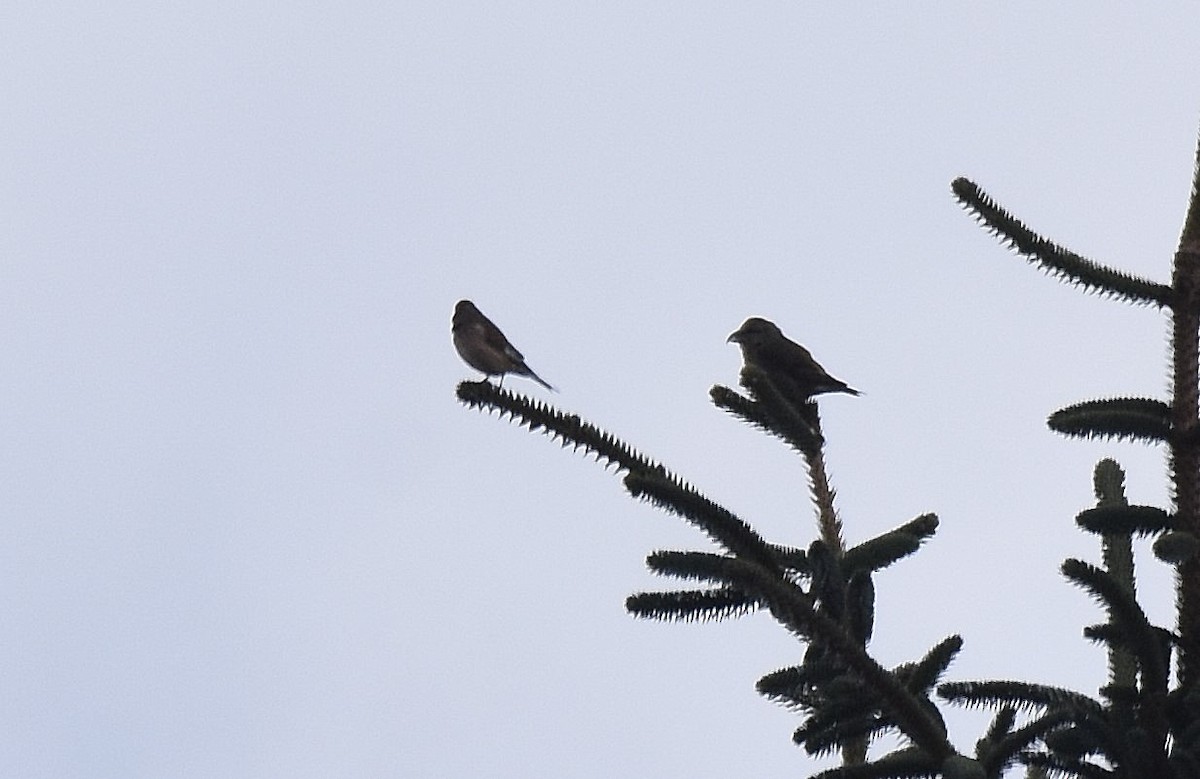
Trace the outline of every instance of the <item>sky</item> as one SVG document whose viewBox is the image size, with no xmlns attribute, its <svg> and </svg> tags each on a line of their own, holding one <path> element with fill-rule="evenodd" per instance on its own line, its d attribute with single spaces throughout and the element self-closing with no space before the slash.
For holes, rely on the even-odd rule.
<svg viewBox="0 0 1200 779">
<path fill-rule="evenodd" d="M 1075 529 L 1073 517 L 1092 503 L 1091 468 L 1104 456 L 1123 463 L 1132 502 L 1168 506 L 1164 452 L 1132 443 L 1065 440 L 1046 429 L 1047 414 L 1079 400 L 1117 396 L 1167 397 L 1169 336 L 1164 314 L 1080 293 L 1010 255 L 955 204 L 949 182 L 967 175 L 1034 229 L 1090 258 L 1165 282 L 1186 207 L 1200 122 L 1200 15 L 1190 3 L 867 6 L 784 3 L 323 3 L 17 3 L 0 12 L 0 624 L 0 777 L 418 777 L 805 776 L 825 766 L 790 742 L 800 718 L 753 692 L 760 675 L 800 661 L 804 648 L 761 613 L 729 622 L 675 624 L 635 620 L 622 607 L 629 593 L 675 586 L 645 571 L 649 551 L 712 548 L 696 530 L 625 495 L 618 474 L 517 425 L 459 404 L 455 385 L 479 377 L 452 350 L 449 315 L 457 299 L 473 299 L 560 393 L 511 377 L 505 384 L 623 437 L 778 542 L 806 546 L 816 534 L 802 461 L 784 447 L 710 405 L 709 387 L 736 384 L 741 355 L 725 338 L 749 315 L 767 316 L 864 396 L 821 399 L 830 473 L 851 544 L 933 511 L 942 527 L 920 552 L 878 576 L 874 655 L 887 666 L 913 659 L 953 632 L 966 642 L 946 679 L 1017 678 L 1094 691 L 1104 682 L 1105 656 L 1080 636 L 1102 613 L 1057 573 L 1063 558 L 1100 559 L 1096 542 Z M 1171 572 L 1140 548 L 1140 596 L 1155 622 L 1173 626 Z M 951 709 L 951 739 L 969 754 L 988 716 Z"/>
</svg>

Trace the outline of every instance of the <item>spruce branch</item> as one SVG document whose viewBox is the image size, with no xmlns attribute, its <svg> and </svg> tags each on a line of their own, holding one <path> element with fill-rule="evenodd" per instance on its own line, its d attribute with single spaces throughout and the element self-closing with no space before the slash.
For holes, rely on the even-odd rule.
<svg viewBox="0 0 1200 779">
<path fill-rule="evenodd" d="M 1086 590 L 1108 610 L 1112 624 L 1128 637 L 1137 656 L 1141 673 L 1142 690 L 1144 707 L 1157 696 L 1161 697 L 1158 706 L 1165 704 L 1169 667 L 1169 646 L 1164 643 L 1160 633 L 1151 624 L 1129 588 L 1108 572 L 1082 561 L 1070 559 L 1063 563 L 1062 572 L 1066 577 Z"/>
<path fill-rule="evenodd" d="M 895 727 L 894 723 L 887 721 L 872 711 L 854 715 L 848 712 L 828 713 L 828 717 L 814 717 L 793 732 L 792 741 L 804 747 L 807 753 L 814 756 L 822 756 L 831 754 L 849 743 L 865 743 Z M 862 694 L 855 696 L 856 692 L 864 693 L 869 691 L 861 688 L 857 691 L 846 690 L 842 699 L 864 701 Z"/>
<path fill-rule="evenodd" d="M 733 557 L 703 553 L 657 552 L 650 556 L 648 563 L 654 570 L 695 580 L 706 581 L 743 592 L 765 604 L 780 623 L 796 636 L 819 645 L 831 652 L 854 674 L 855 684 L 863 685 L 879 698 L 881 708 L 887 712 L 888 721 L 929 754 L 943 759 L 954 751 L 948 742 L 944 723 L 927 699 L 910 691 L 898 677 L 880 666 L 847 632 L 838 622 L 821 613 L 811 597 L 798 587 L 765 567 Z"/>
<path fill-rule="evenodd" d="M 1194 250 L 1200 249 L 1200 142 L 1198 142 L 1196 155 L 1194 159 L 1193 178 L 1190 194 L 1189 202 L 1179 243 L 1180 249 L 1187 248 Z"/>
<path fill-rule="evenodd" d="M 1200 539 L 1188 531 L 1177 531 L 1173 530 L 1162 535 L 1154 543 L 1152 548 L 1156 557 L 1166 563 L 1176 566 L 1182 566 L 1192 561 L 1200 550 Z"/>
<path fill-rule="evenodd" d="M 1200 400 L 1200 256 L 1194 224 L 1196 194 L 1194 190 L 1193 202 L 1189 207 L 1189 221 L 1175 257 L 1172 280 L 1177 299 L 1172 321 L 1173 379 L 1172 393 L 1171 425 L 1179 434 L 1172 444 L 1168 463 L 1175 501 L 1176 530 L 1184 534 L 1180 539 L 1200 537 L 1200 443 L 1195 436 L 1200 427 L 1197 411 Z M 1177 591 L 1177 623 L 1181 641 L 1179 675 L 1182 686 L 1200 686 L 1200 560 L 1193 555 L 1181 558 L 1178 564 Z M 1169 534 L 1156 542 L 1156 553 L 1167 552 L 1172 543 Z"/>
<path fill-rule="evenodd" d="M 1175 503 L 1177 534 L 1168 534 L 1155 543 L 1155 553 L 1162 559 L 1177 561 L 1177 622 L 1180 639 L 1179 674 L 1181 686 L 1192 689 L 1200 685 L 1200 559 L 1194 554 L 1196 538 L 1200 538 L 1200 442 L 1196 439 L 1200 428 L 1197 408 L 1200 403 L 1200 258 L 1200 149 L 1198 145 L 1190 199 L 1172 270 L 1172 284 L 1175 300 L 1171 340 L 1173 353 L 1172 426 L 1181 434 L 1171 449 L 1169 464 Z"/>
<path fill-rule="evenodd" d="M 775 556 L 786 568 L 801 574 L 806 574 L 810 572 L 811 567 L 806 550 L 784 545 L 772 544 L 772 548 Z"/>
<path fill-rule="evenodd" d="M 497 412 L 501 418 L 508 416 L 512 421 L 529 428 L 532 433 L 544 429 L 550 437 L 575 450 L 583 449 L 609 465 L 615 465 L 618 470 L 650 472 L 658 473 L 667 479 L 682 484 L 681 480 L 666 470 L 664 466 L 649 459 L 612 435 L 583 420 L 576 414 L 566 414 L 545 403 L 500 388 L 487 381 L 472 382 L 463 381 L 457 386 L 457 397 L 468 407 Z"/>
<path fill-rule="evenodd" d="M 797 573 L 806 574 L 811 566 L 810 552 L 769 544 L 736 516 L 705 498 L 660 464 L 645 457 L 621 441 L 572 414 L 563 413 L 547 405 L 506 391 L 487 382 L 462 382 L 457 395 L 468 406 L 494 411 L 533 430 L 545 430 L 551 437 L 626 471 L 625 484 L 630 492 L 690 521 L 732 554 L 718 555 L 695 552 L 662 552 L 651 555 L 648 562 L 655 571 L 716 585 L 709 589 L 670 593 L 650 593 L 631 597 L 627 605 L 634 613 L 687 619 L 689 615 L 720 615 L 765 605 L 783 626 L 802 639 L 819 643 L 822 652 L 836 658 L 868 688 L 878 694 L 888 721 L 931 755 L 941 758 L 952 753 L 941 718 L 928 701 L 912 694 L 893 675 L 878 665 L 862 647 L 863 636 L 853 636 L 847 627 L 820 611 L 810 597 L 793 581 Z M 777 407 L 764 423 L 778 427 L 780 418 L 791 418 L 799 433 L 791 438 L 796 446 L 820 454 L 819 422 L 812 404 L 812 423 L 803 416 L 809 409 L 794 411 L 787 417 Z M 818 464 L 817 491 L 831 511 L 833 494 Z M 869 577 L 860 581 L 858 600 L 872 601 Z M 761 400 L 747 401 L 762 410 Z M 869 621 L 858 630 L 869 632 Z M 833 561 L 842 554 L 838 545 Z"/>
<path fill-rule="evenodd" d="M 1081 719 L 1103 719 L 1105 715 L 1103 704 L 1078 692 L 1062 688 L 1017 681 L 988 680 L 990 681 L 977 681 L 945 682 L 938 686 L 938 695 L 953 703 L 970 707 L 1000 707 L 1007 706 L 1023 711 L 1057 708 L 1072 713 L 1074 721 Z"/>
<path fill-rule="evenodd" d="M 829 481 L 824 458 L 824 442 L 817 405 L 810 399 L 798 405 L 780 391 L 767 373 L 752 364 L 746 364 L 741 371 L 740 382 L 750 393 L 752 400 L 718 384 L 709 391 L 714 404 L 731 412 L 751 424 L 779 438 L 804 456 L 810 478 L 810 488 L 814 502 L 817 507 L 819 536 L 839 556 L 845 549 L 842 524 L 834 504 L 836 494 Z"/>
<path fill-rule="evenodd" d="M 796 586 L 773 575 L 764 568 L 739 560 L 726 558 L 720 562 L 721 580 L 736 588 L 757 596 L 766 604 L 777 621 L 794 634 L 807 640 L 819 639 L 823 647 L 832 652 L 870 689 L 879 696 L 884 709 L 902 733 L 926 753 L 940 761 L 955 751 L 948 741 L 944 724 L 927 700 L 913 694 L 896 676 L 879 665 L 847 632 L 842 626 L 818 610 L 810 597 Z"/>
<path fill-rule="evenodd" d="M 1172 519 L 1169 513 L 1159 507 L 1130 505 L 1115 505 L 1111 506 L 1099 506 L 1082 511 L 1076 517 L 1076 522 L 1079 527 L 1089 532 L 1109 536 L 1134 536 L 1143 537 L 1160 534 L 1171 529 Z"/>
<path fill-rule="evenodd" d="M 976 745 L 977 754 L 1011 733 L 1016 720 L 1017 711 L 1011 707 L 1003 707 L 996 714 L 984 735 Z"/>
<path fill-rule="evenodd" d="M 630 596 L 625 601 L 626 610 L 636 617 L 657 619 L 667 621 L 713 621 L 742 616 L 760 608 L 760 602 L 751 596 L 728 587 L 720 587 L 712 589 L 638 593 Z"/>
<path fill-rule="evenodd" d="M 1116 779 L 1119 775 L 1108 769 L 1093 763 L 1089 763 L 1078 759 L 1064 759 L 1053 755 L 1042 753 L 1023 752 L 1021 756 L 1022 762 L 1034 769 L 1041 770 L 1045 776 L 1068 777 L 1080 779 Z"/>
<path fill-rule="evenodd" d="M 976 745 L 976 755 L 987 771 L 988 776 L 999 776 L 1016 761 L 1021 753 L 1030 748 L 1050 731 L 1060 727 L 1067 721 L 1065 713 L 1061 711 L 1052 712 L 1036 718 L 1019 728 L 1012 729 L 1015 712 L 1013 708 L 1004 708 L 997 716 L 987 736 Z"/>
<path fill-rule="evenodd" d="M 991 746 L 992 754 L 988 759 L 989 763 L 995 760 L 997 769 L 1003 768 L 1020 752 L 1030 746 L 1050 732 L 1062 726 L 1069 721 L 1067 714 L 1064 710 L 1057 710 L 1035 718 L 1021 727 L 1012 730 L 993 742 Z"/>
<path fill-rule="evenodd" d="M 737 559 L 731 555 L 692 551 L 658 550 L 647 555 L 646 564 L 651 572 L 665 576 L 670 576 L 689 581 L 703 582 L 724 587 L 729 586 L 725 571 L 727 562 Z"/>
<path fill-rule="evenodd" d="M 1106 645 L 1112 648 L 1120 648 L 1124 649 L 1132 646 L 1132 641 L 1125 627 L 1110 623 L 1101 623 L 1083 627 L 1083 636 L 1093 642 Z M 1111 683 L 1102 688 L 1102 693 L 1110 699 L 1121 690 L 1130 689 L 1136 689 L 1132 683 L 1125 685 L 1118 685 Z"/>
<path fill-rule="evenodd" d="M 825 463 L 823 446 L 819 446 L 804 455 L 809 468 L 810 487 L 818 515 L 818 530 L 820 538 L 839 555 L 844 553 L 845 547 L 842 522 L 834 504 L 836 493 L 830 483 Z"/>
<path fill-rule="evenodd" d="M 1161 307 L 1171 306 L 1171 287 L 1106 267 L 1078 255 L 1038 235 L 1000 206 L 974 183 L 961 176 L 952 182 L 952 191 L 961 204 L 990 232 L 1009 248 L 1058 278 L 1103 295 L 1109 295 L 1137 304 L 1146 304 Z"/>
<path fill-rule="evenodd" d="M 781 569 L 782 565 L 776 554 L 776 550 L 752 529 L 749 524 L 679 481 L 656 472 L 631 471 L 625 476 L 624 485 L 633 497 L 645 500 L 668 512 L 680 516 L 698 528 L 729 552 L 773 569 Z"/>
<path fill-rule="evenodd" d="M 751 366 L 743 369 L 743 383 L 748 379 L 753 387 L 754 398 L 748 398 L 725 386 L 715 384 L 710 390 L 710 398 L 714 404 L 739 417 L 749 424 L 782 440 L 795 451 L 802 454 L 819 445 L 823 439 L 818 426 L 814 425 L 810 414 L 805 415 L 798 412 L 797 407 L 783 397 L 762 371 Z"/>
<path fill-rule="evenodd" d="M 756 684 L 756 689 L 759 694 L 793 710 L 813 710 L 823 697 L 819 690 L 826 683 L 845 671 L 845 664 L 823 661 L 807 661 L 801 665 L 788 667 L 771 672 L 760 678 Z"/>
<path fill-rule="evenodd" d="M 1136 585 L 1132 538 L 1136 534 L 1143 535 L 1148 528 L 1159 528 L 1158 533 L 1169 529 L 1170 518 L 1166 511 L 1152 507 L 1130 506 L 1124 492 L 1125 474 L 1117 462 L 1107 457 L 1096 464 L 1093 475 L 1093 487 L 1098 502 L 1095 508 L 1076 517 L 1076 522 L 1083 528 L 1102 533 L 1103 566 L 1136 600 Z M 1128 647 L 1110 644 L 1108 648 L 1109 688 L 1133 688 L 1136 683 L 1136 659 Z M 1111 611 L 1108 618 L 1114 627 L 1117 620 Z"/>
<path fill-rule="evenodd" d="M 1061 434 L 1084 438 L 1108 438 L 1138 440 L 1154 443 L 1170 440 L 1172 428 L 1170 407 L 1161 401 L 1144 398 L 1113 398 L 1081 402 L 1056 411 L 1048 418 L 1047 423 L 1052 430 Z"/>
<path fill-rule="evenodd" d="M 544 403 L 502 389 L 486 381 L 460 383 L 457 390 L 459 399 L 469 406 L 498 412 L 527 427 L 532 431 L 543 430 L 566 445 L 593 453 L 596 458 L 627 472 L 625 487 L 635 497 L 645 499 L 688 520 L 729 551 L 768 566 L 776 567 L 782 564 L 776 548 L 765 541 L 746 523 L 722 507 L 712 502 L 662 465 L 649 459 L 612 435 L 584 421 L 577 414 L 565 414 Z"/>
<path fill-rule="evenodd" d="M 935 533 L 938 523 L 937 515 L 930 513 L 921 516 L 893 530 L 863 542 L 847 550 L 843 556 L 842 565 L 849 574 L 861 571 L 878 571 L 917 551 L 921 543 Z"/>
<path fill-rule="evenodd" d="M 914 693 L 927 694 L 934 686 L 945 672 L 963 646 L 963 639 L 957 635 L 951 635 L 937 644 L 917 663 L 907 665 L 896 671 L 904 680 L 906 687 Z"/>
</svg>

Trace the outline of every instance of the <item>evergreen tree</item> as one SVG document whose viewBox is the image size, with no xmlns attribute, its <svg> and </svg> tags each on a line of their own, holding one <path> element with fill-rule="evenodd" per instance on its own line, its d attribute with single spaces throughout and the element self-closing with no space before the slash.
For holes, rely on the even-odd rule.
<svg viewBox="0 0 1200 779">
<path fill-rule="evenodd" d="M 1062 574 L 1097 599 L 1107 619 L 1084 630 L 1085 636 L 1107 648 L 1109 678 L 1096 697 L 1058 687 L 1008 680 L 941 681 L 963 642 L 956 634 L 935 643 L 923 656 L 887 669 L 868 652 L 874 618 L 874 574 L 916 552 L 937 531 L 937 516 L 928 513 L 874 538 L 847 549 L 824 462 L 824 440 L 816 401 L 790 396 L 756 365 L 747 364 L 740 377 L 742 392 L 716 385 L 710 393 L 713 404 L 791 447 L 805 460 L 817 513 L 817 536 L 805 550 L 771 543 L 729 510 L 713 502 L 662 465 L 582 419 L 485 382 L 462 382 L 457 397 L 469 406 L 491 410 L 617 467 L 628 492 L 692 523 L 715 543 L 717 551 L 655 551 L 646 560 L 653 572 L 684 581 L 685 588 L 633 594 L 625 603 L 632 615 L 663 620 L 723 619 L 763 609 L 805 646 L 802 661 L 759 678 L 757 691 L 802 715 L 793 739 L 811 754 L 841 753 L 841 765 L 817 774 L 823 779 L 876 779 L 910 777 L 998 779 L 1013 765 L 1024 764 L 1027 776 L 1140 779 L 1198 779 L 1200 773 L 1200 383 L 1200 149 L 1191 198 L 1169 286 L 1133 276 L 1078 256 L 1031 231 L 966 178 L 952 182 L 954 196 L 991 232 L 1022 257 L 1084 290 L 1167 311 L 1172 321 L 1173 382 L 1171 399 L 1121 398 L 1086 401 L 1052 413 L 1048 426 L 1063 435 L 1137 440 L 1167 446 L 1174 504 L 1171 509 L 1127 504 L 1120 466 L 1102 460 L 1093 472 L 1097 504 L 1076 516 L 1078 527 L 1100 537 L 1103 566 L 1068 559 Z M 1176 569 L 1176 630 L 1152 625 L 1136 598 L 1132 537 L 1154 537 L 1154 555 Z M 986 706 L 996 711 L 993 721 L 969 754 L 950 744 L 942 712 L 945 705 Z M 905 746 L 878 757 L 869 757 L 869 745 L 884 735 L 900 735 Z"/>
</svg>

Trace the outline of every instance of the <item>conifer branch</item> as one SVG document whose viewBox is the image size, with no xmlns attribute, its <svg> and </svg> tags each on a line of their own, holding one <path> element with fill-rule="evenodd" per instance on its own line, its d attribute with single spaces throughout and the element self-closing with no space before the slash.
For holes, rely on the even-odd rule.
<svg viewBox="0 0 1200 779">
<path fill-rule="evenodd" d="M 824 458 L 824 445 L 814 447 L 804 454 L 809 467 L 810 483 L 814 503 L 817 505 L 819 537 L 838 555 L 844 554 L 845 546 L 843 531 L 843 524 L 836 510 L 835 503 L 836 492 L 830 484 Z"/>
<path fill-rule="evenodd" d="M 800 638 L 811 641 L 819 637 L 822 646 L 837 655 L 868 688 L 880 697 L 882 704 L 901 732 L 928 754 L 940 761 L 955 752 L 947 739 L 946 728 L 927 701 L 910 692 L 896 676 L 882 667 L 836 622 L 816 609 L 812 599 L 796 586 L 771 574 L 764 568 L 740 560 L 713 556 L 709 561 L 713 564 L 712 579 L 749 593 L 759 598 L 766 604 L 777 621 Z"/>
<path fill-rule="evenodd" d="M 729 579 L 725 577 L 726 563 L 737 559 L 731 555 L 692 551 L 658 550 L 647 555 L 646 565 L 654 573 L 666 576 L 673 576 L 684 580 L 709 583 L 724 587 L 728 587 Z"/>
<path fill-rule="evenodd" d="M 731 553 L 772 569 L 783 568 L 773 548 L 746 523 L 731 512 L 716 504 L 678 481 L 657 473 L 631 471 L 624 479 L 625 487 L 633 497 L 643 499 L 668 512 L 678 515 L 701 530 L 718 544 Z"/>
<path fill-rule="evenodd" d="M 1113 779 L 1116 775 L 1110 770 L 1101 766 L 1078 759 L 1067 759 L 1044 753 L 1022 753 L 1022 762 L 1034 769 L 1040 769 L 1044 775 L 1050 775 L 1058 777 L 1074 777 L 1078 779 Z"/>
<path fill-rule="evenodd" d="M 987 681 L 983 682 L 956 682 L 944 683 L 937 688 L 940 696 L 959 705 L 1007 707 L 1020 710 L 1044 710 L 1043 717 L 1053 717 L 1078 730 L 1089 751 L 1101 751 L 1120 764 L 1122 755 L 1120 732 L 1101 703 L 1082 694 L 1066 689 L 1013 681 Z M 1047 765 L 1043 760 L 1059 761 L 1066 750 L 1064 743 L 1048 743 L 1050 754 L 1022 752 L 1019 759 L 1029 765 Z M 1065 733 L 1061 730 L 1049 728 L 1046 733 Z"/>
<path fill-rule="evenodd" d="M 1130 506 L 1124 491 L 1125 473 L 1114 460 L 1107 458 L 1097 463 L 1093 475 L 1093 487 L 1098 502 L 1096 508 L 1077 516 L 1076 521 L 1080 527 L 1100 533 L 1104 568 L 1136 599 L 1135 567 L 1132 544 L 1132 536 L 1165 531 L 1170 528 L 1170 516 L 1164 510 L 1143 506 Z M 1116 688 L 1133 688 L 1136 684 L 1136 660 L 1130 648 L 1108 643 L 1109 686 Z M 1116 615 L 1110 610 L 1109 615 L 1110 625 L 1115 626 L 1118 621 Z"/>
<path fill-rule="evenodd" d="M 1105 571 L 1082 561 L 1070 559 L 1063 563 L 1062 571 L 1070 580 L 1084 588 L 1106 608 L 1114 625 L 1129 638 L 1138 658 L 1141 674 L 1143 697 L 1143 707 L 1155 695 L 1162 696 L 1159 705 L 1165 704 L 1169 665 L 1169 646 L 1164 644 L 1160 635 L 1150 623 L 1145 613 L 1129 588 Z M 1162 735 L 1165 739 L 1165 722 Z"/>
<path fill-rule="evenodd" d="M 806 662 L 801 665 L 788 667 L 771 672 L 760 678 L 756 684 L 756 690 L 762 695 L 790 709 L 810 709 L 815 705 L 816 691 L 818 686 L 844 670 L 844 666 L 817 662 Z"/>
<path fill-rule="evenodd" d="M 565 414 L 544 403 L 499 388 L 489 382 L 460 382 L 457 396 L 468 406 L 497 411 L 533 431 L 544 430 L 552 437 L 577 450 L 581 448 L 603 461 L 627 472 L 625 487 L 636 497 L 643 498 L 693 523 L 725 548 L 766 565 L 779 565 L 774 547 L 766 542 L 747 524 L 725 509 L 709 500 L 662 465 L 646 457 L 612 435 L 584 421 L 577 414 Z"/>
<path fill-rule="evenodd" d="M 963 639 L 958 635 L 951 635 L 936 645 L 918 662 L 898 669 L 898 673 L 904 680 L 906 687 L 914 693 L 927 694 L 934 686 L 945 672 L 963 646 Z"/>
<path fill-rule="evenodd" d="M 836 556 L 841 556 L 845 550 L 843 526 L 835 506 L 836 494 L 829 481 L 824 455 L 824 440 L 817 403 L 811 399 L 798 406 L 782 394 L 767 374 L 751 363 L 743 367 L 740 376 L 740 384 L 749 391 L 759 405 L 765 409 L 772 430 L 803 455 L 808 468 L 812 498 L 817 510 L 818 536 Z"/>
<path fill-rule="evenodd" d="M 1156 557 L 1164 562 L 1176 566 L 1182 566 L 1192 561 L 1200 550 L 1200 539 L 1188 531 L 1172 530 L 1159 537 L 1154 543 L 1152 548 Z"/>
<path fill-rule="evenodd" d="M 785 568 L 804 574 L 810 573 L 811 565 L 809 561 L 805 550 L 789 546 L 772 544 L 772 548 L 775 556 Z"/>
<path fill-rule="evenodd" d="M 945 682 L 938 686 L 938 694 L 947 701 L 966 706 L 1010 706 L 1019 710 L 1047 709 L 1053 707 L 1074 713 L 1075 717 L 1104 720 L 1105 714 L 1103 704 L 1078 692 L 1062 688 L 1016 681 L 982 681 Z"/>
<path fill-rule="evenodd" d="M 1068 722 L 1066 713 L 1062 711 L 1055 711 L 1036 718 L 1018 729 L 1012 729 L 1014 710 L 1010 708 L 1002 710 L 987 735 L 977 746 L 977 757 L 988 772 L 988 776 L 999 776 L 1018 759 L 1019 755 L 1048 733 Z M 1006 722 L 1002 730 L 996 726 Z"/>
<path fill-rule="evenodd" d="M 714 386 L 709 392 L 714 404 L 731 412 L 751 424 L 779 438 L 804 456 L 810 476 L 810 488 L 817 511 L 818 533 L 830 548 L 840 555 L 845 549 L 842 523 L 836 512 L 834 502 L 836 494 L 829 482 L 824 459 L 824 442 L 817 405 L 810 400 L 798 406 L 781 393 L 765 372 L 753 365 L 745 365 L 740 374 L 741 384 L 751 393 L 753 399 L 746 398 L 723 386 Z"/>
<path fill-rule="evenodd" d="M 1062 434 L 1085 438 L 1095 437 L 1138 440 L 1154 443 L 1170 440 L 1172 430 L 1170 406 L 1160 401 L 1144 398 L 1113 398 L 1082 402 L 1056 411 L 1048 419 L 1047 424 L 1053 430 Z"/>
<path fill-rule="evenodd" d="M 638 593 L 630 596 L 625 601 L 626 610 L 636 617 L 657 619 L 667 621 L 713 621 L 742 616 L 760 608 L 760 602 L 751 596 L 727 587 L 720 587 L 712 589 Z"/>
<path fill-rule="evenodd" d="M 1106 267 L 1078 255 L 1038 235 L 1000 206 L 970 180 L 961 177 L 952 182 L 952 191 L 961 204 L 990 232 L 1009 248 L 1062 280 L 1079 285 L 1090 291 L 1123 299 L 1136 304 L 1149 304 L 1160 308 L 1171 306 L 1171 287 Z"/>
<path fill-rule="evenodd" d="M 458 399 L 469 407 L 498 412 L 500 417 L 508 416 L 512 421 L 529 428 L 531 432 L 545 430 L 550 437 L 575 450 L 583 449 L 609 465 L 614 465 L 620 470 L 656 473 L 671 481 L 682 484 L 682 480 L 672 474 L 662 465 L 649 459 L 612 435 L 583 420 L 576 414 L 566 414 L 545 403 L 500 388 L 487 381 L 473 382 L 464 381 L 457 386 Z"/>
<path fill-rule="evenodd" d="M 1200 403 L 1200 213 L 1200 150 L 1198 146 L 1190 201 L 1172 269 L 1172 285 L 1176 301 L 1172 321 L 1172 427 L 1181 433 L 1171 447 L 1169 466 L 1175 502 L 1177 534 L 1168 534 L 1155 543 L 1155 553 L 1168 560 L 1173 554 L 1178 561 L 1177 590 L 1177 622 L 1180 641 L 1179 674 L 1181 686 L 1188 689 L 1200 688 L 1200 559 L 1186 549 L 1200 537 L 1200 441 L 1196 441 L 1200 428 L 1197 408 Z"/>
<path fill-rule="evenodd" d="M 852 574 L 859 571 L 878 571 L 917 551 L 924 540 L 932 536 L 936 530 L 938 523 L 936 515 L 931 513 L 917 518 L 893 530 L 863 542 L 847 550 L 843 556 L 842 565 L 847 572 Z"/>
<path fill-rule="evenodd" d="M 1012 732 L 1012 728 L 1016 721 L 1017 710 L 1010 707 L 1003 707 L 996 714 L 980 742 L 986 745 L 991 745 Z"/>
<path fill-rule="evenodd" d="M 771 398 L 774 402 L 769 404 L 763 402 L 762 397 L 748 398 L 725 386 L 715 384 L 710 390 L 710 398 L 715 405 L 737 416 L 749 424 L 783 441 L 795 451 L 802 454 L 821 443 L 822 439 L 820 431 L 811 421 L 797 412 L 795 407 L 787 401 L 761 372 L 750 368 L 742 370 L 744 375 L 752 371 L 762 378 L 756 380 L 755 386 L 758 391 Z"/>
<path fill-rule="evenodd" d="M 864 715 L 856 718 L 841 718 L 826 722 L 818 722 L 812 720 L 795 730 L 792 737 L 793 742 L 804 747 L 805 751 L 812 756 L 825 756 L 833 753 L 847 744 L 867 742 L 895 727 L 893 723 L 887 722 L 874 715 Z M 860 759 L 858 764 L 865 764 Z"/>
<path fill-rule="evenodd" d="M 1158 507 L 1148 506 L 1114 505 L 1096 507 L 1082 511 L 1076 517 L 1076 522 L 1079 527 L 1089 532 L 1109 536 L 1134 536 L 1143 537 L 1160 534 L 1171 529 L 1172 519 L 1169 513 Z"/>
<path fill-rule="evenodd" d="M 1067 720 L 1066 712 L 1056 711 L 1036 718 L 1025 725 L 1012 731 L 994 743 L 992 750 L 984 760 L 985 764 L 998 774 L 1014 762 L 1018 755 L 1048 733 L 1063 725 Z"/>
<path fill-rule="evenodd" d="M 1200 143 L 1198 143 L 1193 169 L 1193 178 L 1188 206 L 1180 239 L 1178 244 L 1180 248 L 1188 247 L 1194 250 L 1200 247 Z"/>
<path fill-rule="evenodd" d="M 747 593 L 763 602 L 783 626 L 805 641 L 818 642 L 841 659 L 865 688 L 877 695 L 889 721 L 921 748 L 940 759 L 954 752 L 946 737 L 945 726 L 927 699 L 911 692 L 900 679 L 880 666 L 848 634 L 842 626 L 819 611 L 811 598 L 795 585 L 780 578 L 763 567 L 731 557 L 700 553 L 657 552 L 647 561 L 653 569 L 698 580 L 705 580 Z"/>
</svg>

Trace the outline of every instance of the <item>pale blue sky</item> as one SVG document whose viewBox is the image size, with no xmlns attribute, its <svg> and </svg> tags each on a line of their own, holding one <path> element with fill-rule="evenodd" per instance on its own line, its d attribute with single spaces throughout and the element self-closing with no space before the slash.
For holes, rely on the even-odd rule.
<svg viewBox="0 0 1200 779">
<path fill-rule="evenodd" d="M 537 435 L 458 405 L 453 387 L 473 375 L 449 344 L 453 302 L 472 297 L 562 394 L 514 379 L 511 384 L 624 436 L 779 541 L 806 545 L 814 533 L 800 460 L 708 404 L 709 386 L 736 383 L 740 355 L 723 340 L 748 315 L 768 316 L 865 396 L 822 400 L 832 476 L 852 543 L 933 510 L 943 529 L 920 554 L 880 576 L 875 653 L 887 665 L 913 658 L 953 631 L 967 640 L 950 678 L 1022 677 L 1095 691 L 1105 659 L 1079 635 L 1100 613 L 1056 573 L 1065 556 L 1099 557 L 1072 519 L 1091 502 L 1091 466 L 1106 455 L 1126 465 L 1133 501 L 1166 501 L 1162 453 L 1134 445 L 1064 441 L 1044 427 L 1051 410 L 1088 397 L 1166 392 L 1164 316 L 1079 294 L 1010 257 L 954 204 L 948 182 L 967 174 L 1033 227 L 1086 255 L 1165 281 L 1188 196 L 1200 109 L 1199 13 L 1187 2 L 1131 8 L 1086 3 L 833 8 L 793 3 L 256 3 L 10 3 L 0 14 L 0 358 L 0 733 L 0 777 L 423 777 L 801 776 L 818 767 L 789 741 L 798 718 L 753 693 L 758 676 L 798 660 L 803 650 L 762 615 L 730 623 L 677 625 L 633 621 L 622 609 L 627 593 L 672 585 L 645 573 L 643 556 L 655 548 L 707 548 L 697 532 L 625 496 L 613 474 Z M 1170 576 L 1146 556 L 1143 594 L 1156 619 L 1171 622 Z M 952 714 L 954 742 L 970 751 L 985 718 Z"/>
</svg>

